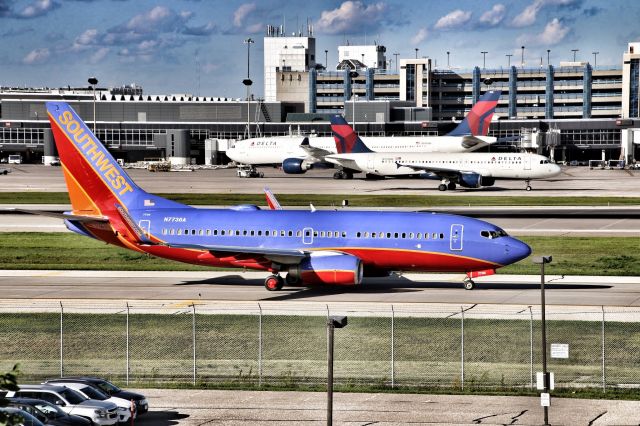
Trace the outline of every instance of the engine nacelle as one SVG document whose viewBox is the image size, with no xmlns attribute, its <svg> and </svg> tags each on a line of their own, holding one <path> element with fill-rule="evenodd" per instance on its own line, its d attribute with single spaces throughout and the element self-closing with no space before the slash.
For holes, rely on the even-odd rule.
<svg viewBox="0 0 640 426">
<path fill-rule="evenodd" d="M 304 284 L 318 284 L 352 286 L 358 285 L 362 282 L 363 272 L 363 266 L 360 259 L 351 255 L 333 252 L 314 252 L 307 258 L 302 261 L 299 265 L 290 267 L 288 274 L 295 278 L 301 279 Z"/>
<path fill-rule="evenodd" d="M 478 188 L 482 186 L 492 186 L 495 182 L 495 178 L 491 177 L 484 177 L 479 174 L 475 173 L 464 173 L 460 174 L 459 183 L 461 186 L 469 188 Z"/>
<path fill-rule="evenodd" d="M 288 158 L 283 161 L 282 166 L 283 171 L 287 174 L 304 174 L 309 169 L 313 168 L 313 164 L 308 162 L 303 159 L 295 158 Z"/>
</svg>

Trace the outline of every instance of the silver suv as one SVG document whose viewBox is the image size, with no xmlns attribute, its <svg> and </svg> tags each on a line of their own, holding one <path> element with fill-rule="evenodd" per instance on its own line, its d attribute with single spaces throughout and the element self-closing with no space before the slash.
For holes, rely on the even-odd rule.
<svg viewBox="0 0 640 426">
<path fill-rule="evenodd" d="M 103 426 L 110 426 L 116 424 L 118 420 L 117 406 L 113 403 L 105 401 L 99 401 L 88 399 L 72 389 L 63 386 L 41 385 L 20 385 L 19 391 L 11 391 L 7 392 L 6 397 L 23 397 L 34 398 L 44 400 L 60 406 L 63 410 L 69 414 L 75 415 L 86 418 L 96 425 Z"/>
</svg>

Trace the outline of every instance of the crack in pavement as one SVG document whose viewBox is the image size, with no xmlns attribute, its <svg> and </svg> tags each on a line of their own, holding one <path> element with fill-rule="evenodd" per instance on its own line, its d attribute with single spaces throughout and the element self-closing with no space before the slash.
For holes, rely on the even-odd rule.
<svg viewBox="0 0 640 426">
<path fill-rule="evenodd" d="M 528 410 L 523 410 L 523 411 L 516 415 L 517 416 L 512 417 L 512 420 L 510 424 L 511 425 L 515 424 L 521 416 L 525 414 Z"/>
<path fill-rule="evenodd" d="M 603 416 L 608 412 L 606 411 L 604 411 L 591 420 L 588 424 L 588 426 L 592 426 L 595 422 L 597 420 Z"/>
</svg>

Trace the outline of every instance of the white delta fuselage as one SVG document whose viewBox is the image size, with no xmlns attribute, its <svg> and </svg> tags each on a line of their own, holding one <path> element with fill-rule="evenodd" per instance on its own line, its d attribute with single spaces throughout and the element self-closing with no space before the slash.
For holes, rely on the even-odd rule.
<svg viewBox="0 0 640 426">
<path fill-rule="evenodd" d="M 236 163 L 250 165 L 279 165 L 289 158 L 307 159 L 310 155 L 310 151 L 301 146 L 305 136 L 282 136 L 266 138 L 254 138 L 237 141 L 226 152 L 227 156 Z M 440 152 L 457 153 L 470 152 L 496 142 L 496 137 L 480 136 L 474 137 L 484 143 L 472 145 L 465 143 L 465 138 L 458 136 L 407 136 L 385 137 L 374 136 L 360 138 L 372 151 L 385 152 L 404 152 L 433 153 Z M 334 137 L 308 136 L 309 147 L 324 151 L 328 154 L 333 154 L 337 152 Z"/>
<path fill-rule="evenodd" d="M 392 153 L 374 153 L 340 154 L 327 156 L 326 160 L 338 165 L 371 174 L 382 176 L 393 176 L 412 175 L 428 172 L 456 170 L 462 173 L 474 173 L 484 178 L 525 180 L 547 178 L 558 175 L 561 171 L 559 166 L 549 162 L 548 158 L 537 154 L 521 153 L 431 153 L 427 155 L 422 153 L 407 153 L 396 152 Z"/>
</svg>

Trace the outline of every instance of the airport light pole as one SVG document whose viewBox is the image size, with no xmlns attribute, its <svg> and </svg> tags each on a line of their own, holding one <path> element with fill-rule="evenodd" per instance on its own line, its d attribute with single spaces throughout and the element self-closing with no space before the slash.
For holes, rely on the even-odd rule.
<svg viewBox="0 0 640 426">
<path fill-rule="evenodd" d="M 548 49 L 546 50 L 547 54 L 547 64 L 549 67 L 550 63 L 550 51 L 552 50 Z"/>
<path fill-rule="evenodd" d="M 449 62 L 450 56 L 450 51 L 445 52 L 447 53 L 447 68 L 450 69 L 450 60 Z"/>
<path fill-rule="evenodd" d="M 354 132 L 356 130 L 355 127 L 355 97 L 354 78 L 358 77 L 360 75 L 355 71 L 350 71 L 349 75 L 351 82 L 351 87 L 352 109 L 352 118 Z"/>
<path fill-rule="evenodd" d="M 336 328 L 344 328 L 347 324 L 347 316 L 331 316 L 327 318 L 327 365 L 328 369 L 327 384 L 327 425 L 332 426 L 333 402 L 333 374 L 334 352 L 334 332 Z"/>
<path fill-rule="evenodd" d="M 485 51 L 481 51 L 481 53 L 483 56 L 483 71 L 486 67 L 486 54 L 489 52 Z"/>
<path fill-rule="evenodd" d="M 595 51 L 591 53 L 594 55 L 594 70 L 597 66 L 597 56 L 599 53 L 598 51 Z"/>
<path fill-rule="evenodd" d="M 419 48 L 415 48 L 415 59 L 419 58 L 418 57 L 418 54 Z"/>
<path fill-rule="evenodd" d="M 521 46 L 521 67 L 524 68 L 524 56 L 525 46 L 523 46 L 525 45 Z"/>
<path fill-rule="evenodd" d="M 326 49 L 324 50 L 325 54 L 325 70 L 328 70 L 328 50 Z"/>
<path fill-rule="evenodd" d="M 398 59 L 399 53 L 393 53 L 393 54 L 395 58 L 396 69 L 396 73 L 398 73 Z"/>
<path fill-rule="evenodd" d="M 512 58 L 513 54 L 507 54 L 505 55 L 508 59 L 508 68 L 510 68 L 511 56 Z"/>
<path fill-rule="evenodd" d="M 580 50 L 578 49 L 571 49 L 571 50 L 573 53 L 573 62 L 576 62 L 576 53 Z"/>
<path fill-rule="evenodd" d="M 243 80 L 243 84 L 246 86 L 247 90 L 247 138 L 251 138 L 250 129 L 250 86 L 252 85 L 252 81 L 250 78 L 250 45 L 254 43 L 254 39 L 248 38 L 243 41 L 247 46 L 247 78 Z"/>
<path fill-rule="evenodd" d="M 543 391 L 545 394 L 549 393 L 550 381 L 550 376 L 547 370 L 547 341 L 546 337 L 545 298 L 545 264 L 552 262 L 552 256 L 541 256 L 532 258 L 533 264 L 539 264 L 541 269 L 541 333 L 542 337 L 541 340 L 543 374 Z M 549 425 L 548 416 L 548 405 L 543 405 L 544 413 L 544 424 L 545 426 Z"/>
<path fill-rule="evenodd" d="M 88 81 L 92 88 L 93 94 L 93 132 L 95 136 L 96 130 L 96 104 L 95 87 L 98 83 L 98 79 L 95 77 L 89 77 Z"/>
</svg>

